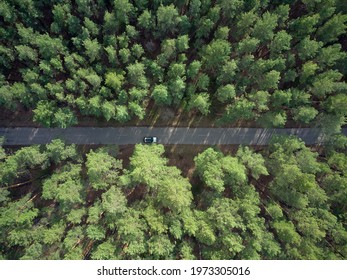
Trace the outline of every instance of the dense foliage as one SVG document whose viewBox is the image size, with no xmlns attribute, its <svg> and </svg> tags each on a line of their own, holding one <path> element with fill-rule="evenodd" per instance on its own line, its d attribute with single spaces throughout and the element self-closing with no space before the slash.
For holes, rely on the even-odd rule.
<svg viewBox="0 0 347 280">
<path fill-rule="evenodd" d="M 255 152 L 251 148 L 240 146 L 235 154 L 225 154 L 216 148 L 208 148 L 195 157 L 195 174 L 190 182 L 177 167 L 168 165 L 163 145 L 136 145 L 129 164 L 125 166 L 115 155 L 117 151 L 110 146 L 91 150 L 84 157 L 74 145 L 66 146 L 61 140 L 56 140 L 45 146 L 25 147 L 13 152 L 0 150 L 0 256 L 4 259 L 345 259 L 347 255 L 346 207 L 347 177 L 346 137 L 338 136 L 327 148 L 318 152 L 311 150 L 296 138 L 279 138 L 261 152 Z"/>
<path fill-rule="evenodd" d="M 346 73 L 346 6 L 344 0 L 324 0 L 277 1 L 259 0 L 248 1 L 206 0 L 176 1 L 118 0 L 59 0 L 21 1 L 0 0 L 0 105 L 15 111 L 20 106 L 34 112 L 34 121 L 46 126 L 68 127 L 77 123 L 77 116 L 94 116 L 106 121 L 113 120 L 124 122 L 134 118 L 143 119 L 149 104 L 178 108 L 204 115 L 218 113 L 224 123 L 232 123 L 238 120 L 255 120 L 263 126 L 284 126 L 289 119 L 302 124 L 313 124 L 325 127 L 334 132 L 340 129 L 347 111 L 346 84 L 344 80 Z"/>
<path fill-rule="evenodd" d="M 236 153 L 224 153 L 216 147 L 210 147 L 194 157 L 193 176 L 186 178 L 178 167 L 170 165 L 163 145 L 136 145 L 129 162 L 120 160 L 115 147 L 108 146 L 83 152 L 80 148 L 55 140 L 44 146 L 34 146 L 13 150 L 0 148 L 0 259 L 347 259 L 347 176 L 346 137 L 335 133 L 344 125 L 347 114 L 346 76 L 347 70 L 346 39 L 347 18 L 345 0 L 299 0 L 293 1 L 245 0 L 193 0 L 187 1 L 149 0 L 0 0 L 0 107 L 11 111 L 32 113 L 33 121 L 44 126 L 65 128 L 76 124 L 87 115 L 104 122 L 115 121 L 123 124 L 131 120 L 145 120 L 150 108 L 179 109 L 194 115 L 210 116 L 214 125 L 234 124 L 240 120 L 267 127 L 282 127 L 287 124 L 323 127 L 331 135 L 324 148 L 308 148 L 297 138 L 276 138 L 268 147 L 256 152 L 250 147 L 239 147 Z"/>
</svg>

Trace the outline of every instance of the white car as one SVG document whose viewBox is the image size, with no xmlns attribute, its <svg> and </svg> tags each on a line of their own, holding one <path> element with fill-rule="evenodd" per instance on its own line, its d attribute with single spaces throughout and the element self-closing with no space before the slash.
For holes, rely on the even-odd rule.
<svg viewBox="0 0 347 280">
<path fill-rule="evenodd" d="M 148 144 L 152 143 L 156 143 L 158 142 L 158 138 L 153 136 L 147 136 L 149 137 L 144 137 L 143 140 L 143 142 Z"/>
</svg>

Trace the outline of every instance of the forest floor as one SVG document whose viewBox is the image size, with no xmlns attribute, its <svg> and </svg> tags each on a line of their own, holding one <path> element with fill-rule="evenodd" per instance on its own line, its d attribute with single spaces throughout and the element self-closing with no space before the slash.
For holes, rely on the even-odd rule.
<svg viewBox="0 0 347 280">
<path fill-rule="evenodd" d="M 169 160 L 167 165 L 175 166 L 181 170 L 183 176 L 188 178 L 191 181 L 193 177 L 195 169 L 194 157 L 201 153 L 209 147 L 205 145 L 165 145 L 165 155 Z M 235 154 L 240 145 L 216 145 L 214 146 L 221 150 L 224 154 L 228 153 L 229 154 Z"/>
</svg>

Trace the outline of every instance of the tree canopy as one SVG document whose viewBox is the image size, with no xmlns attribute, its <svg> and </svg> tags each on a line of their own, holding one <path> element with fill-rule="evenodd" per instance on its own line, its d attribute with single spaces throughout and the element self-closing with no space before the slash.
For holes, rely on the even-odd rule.
<svg viewBox="0 0 347 280">
<path fill-rule="evenodd" d="M 243 121 L 252 121 L 261 126 L 282 127 L 288 124 L 321 126 L 331 133 L 340 130 L 347 112 L 343 109 L 346 87 L 346 48 L 343 40 L 347 24 L 347 17 L 339 1 L 318 2 L 306 1 L 279 2 L 237 1 L 167 1 L 160 2 L 119 0 L 115 1 L 25 1 L 25 5 L 3 0 L 0 16 L 3 22 L 1 27 L 2 41 L 0 51 L 0 106 L 12 111 L 33 111 L 32 121 L 45 126 L 66 128 L 77 124 L 85 118 L 93 117 L 102 122 L 124 123 L 140 120 L 149 125 L 147 118 L 155 110 L 163 108 L 180 109 L 186 114 L 218 120 L 220 125 L 228 125 Z M 333 119 L 335 130 L 329 130 Z"/>
<path fill-rule="evenodd" d="M 344 259 L 346 255 L 346 176 L 347 160 L 345 151 L 347 142 L 344 136 L 337 137 L 319 153 L 296 138 L 283 136 L 273 140 L 270 146 L 258 151 L 246 146 L 240 146 L 235 152 L 224 152 L 216 147 L 210 147 L 197 154 L 189 167 L 195 170 L 188 178 L 181 169 L 171 163 L 173 157 L 167 158 L 163 145 L 135 145 L 128 165 L 121 161 L 114 147 L 89 149 L 84 156 L 74 145 L 65 145 L 60 139 L 44 146 L 24 147 L 11 153 L 0 148 L 0 187 L 0 252 L 3 258 L 14 259 L 233 259 Z"/>
</svg>

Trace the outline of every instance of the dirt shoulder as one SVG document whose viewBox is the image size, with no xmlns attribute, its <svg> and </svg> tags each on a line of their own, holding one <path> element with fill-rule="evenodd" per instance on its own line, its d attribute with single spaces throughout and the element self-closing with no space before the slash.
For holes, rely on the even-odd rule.
<svg viewBox="0 0 347 280">
<path fill-rule="evenodd" d="M 203 116 L 193 111 L 187 112 L 182 109 L 175 110 L 168 107 L 147 106 L 146 115 L 145 120 L 133 119 L 125 123 L 120 123 L 114 120 L 107 121 L 101 118 L 78 115 L 78 123 L 75 127 L 124 127 L 128 126 L 169 127 L 252 127 L 254 128 L 261 127 L 256 121 L 241 121 L 225 124 L 217 123 L 217 119 L 221 118 L 221 113 L 216 112 L 208 116 Z M 1 108 L 0 113 L 0 127 L 41 127 L 43 126 L 33 121 L 33 112 L 20 107 L 17 111 L 14 112 L 4 108 Z M 288 121 L 285 127 L 291 128 L 300 127 L 305 127 L 292 121 Z"/>
</svg>

